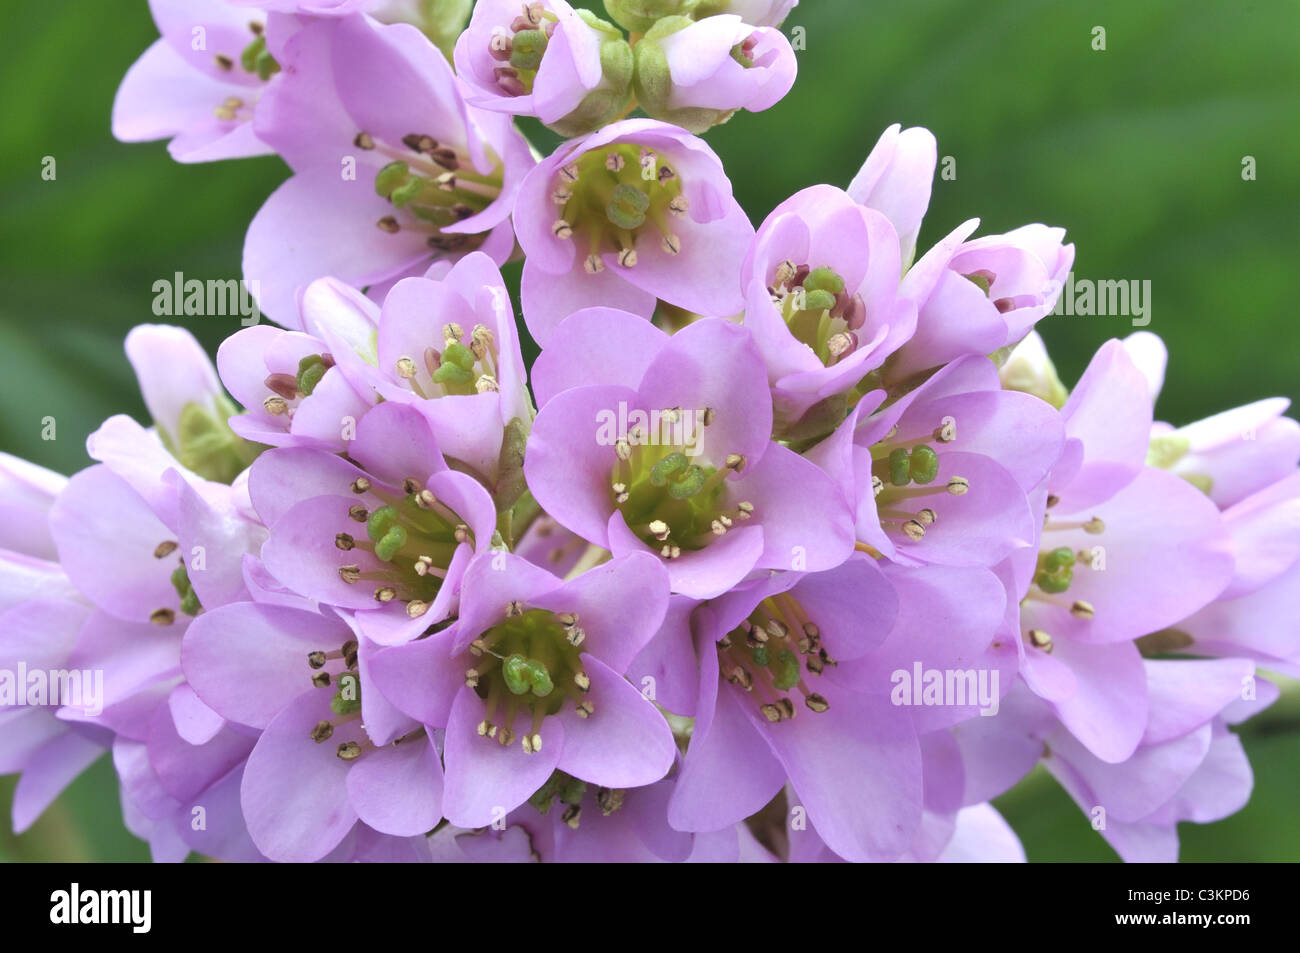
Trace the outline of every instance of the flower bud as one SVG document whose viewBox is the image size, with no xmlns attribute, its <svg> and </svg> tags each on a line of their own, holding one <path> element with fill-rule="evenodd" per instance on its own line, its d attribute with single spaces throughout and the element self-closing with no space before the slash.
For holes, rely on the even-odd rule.
<svg viewBox="0 0 1300 953">
<path fill-rule="evenodd" d="M 750 26 L 732 14 L 694 22 L 684 15 L 662 19 L 636 45 L 636 74 L 634 88 L 639 104 L 649 115 L 698 133 L 726 120 L 738 109 L 760 111 L 773 106 L 792 88 L 797 68 L 794 52 L 785 37 L 777 30 Z"/>
<path fill-rule="evenodd" d="M 698 0 L 604 0 L 604 6 L 610 18 L 620 26 L 632 33 L 647 33 L 662 19 L 690 14 L 697 5 Z"/>
</svg>

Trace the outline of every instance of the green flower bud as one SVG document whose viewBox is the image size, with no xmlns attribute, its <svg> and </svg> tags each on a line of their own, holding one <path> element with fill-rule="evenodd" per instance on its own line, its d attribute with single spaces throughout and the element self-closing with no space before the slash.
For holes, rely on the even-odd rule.
<svg viewBox="0 0 1300 953">
<path fill-rule="evenodd" d="M 472 0 L 419 0 L 411 20 L 441 51 L 450 63 L 453 58 L 454 46 L 457 39 L 466 27 L 471 12 Z"/>
<path fill-rule="evenodd" d="M 690 13 L 699 0 L 604 0 L 605 9 L 612 20 L 631 33 L 647 33 L 662 19 Z"/>
<path fill-rule="evenodd" d="M 592 16 L 583 18 L 593 25 L 602 24 L 611 33 L 611 38 L 602 43 L 600 54 L 603 78 L 601 84 L 590 92 L 573 111 L 561 119 L 549 124 L 549 128 L 563 136 L 571 138 L 587 134 L 612 122 L 626 110 L 631 95 L 635 61 L 632 47 L 614 28 Z M 585 10 L 579 10 L 580 14 L 590 13 Z"/>
<path fill-rule="evenodd" d="M 235 410 L 234 405 L 224 397 L 218 395 L 211 410 L 190 402 L 182 409 L 174 436 L 166 433 L 159 426 L 159 434 L 168 450 L 186 467 L 207 479 L 228 484 L 256 458 L 261 449 L 236 435 L 227 424 L 227 419 Z"/>
</svg>

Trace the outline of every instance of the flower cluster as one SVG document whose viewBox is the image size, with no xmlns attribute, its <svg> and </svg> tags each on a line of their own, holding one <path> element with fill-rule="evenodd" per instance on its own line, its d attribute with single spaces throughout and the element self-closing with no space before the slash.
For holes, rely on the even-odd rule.
<svg viewBox="0 0 1300 953">
<path fill-rule="evenodd" d="M 161 859 L 482 861 L 1021 860 L 1024 850 L 990 802 L 1042 763 L 1125 860 L 1174 859 L 1179 821 L 1213 821 L 1243 806 L 1253 779 L 1233 726 L 1277 697 L 1255 668 L 1300 674 L 1300 428 L 1274 399 L 1176 429 L 1152 415 L 1166 366 L 1163 345 L 1149 332 L 1105 343 L 1071 391 L 1061 384 L 1034 326 L 1051 312 L 1075 254 L 1062 229 L 1036 224 L 977 238 L 973 219 L 917 252 L 938 153 L 928 130 L 887 128 L 846 189 L 820 184 L 792 195 L 754 229 L 702 132 L 740 111 L 771 108 L 793 85 L 796 56 L 779 28 L 793 1 L 605 0 L 609 21 L 556 0 L 414 4 L 358 0 L 153 0 L 161 38 L 129 71 L 118 94 L 113 127 L 120 139 L 168 138 L 180 162 L 278 152 L 293 172 L 249 224 L 243 268 L 272 320 L 230 335 L 212 362 L 185 330 L 142 325 L 125 342 L 154 424 L 112 416 L 87 441 L 94 465 L 67 479 L 12 457 L 0 457 L 0 671 L 43 676 L 0 685 L 0 771 L 20 773 L 12 823 L 22 831 L 89 762 L 111 749 L 126 823 Z M 541 159 L 515 124 L 524 115 L 567 138 Z M 518 316 L 499 267 L 523 256 Z M 543 349 L 526 367 L 519 320 Z"/>
</svg>

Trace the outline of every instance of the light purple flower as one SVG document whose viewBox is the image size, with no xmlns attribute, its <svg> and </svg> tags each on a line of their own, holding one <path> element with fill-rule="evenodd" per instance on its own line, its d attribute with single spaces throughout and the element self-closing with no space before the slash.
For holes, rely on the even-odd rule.
<svg viewBox="0 0 1300 953">
<path fill-rule="evenodd" d="M 397 712 L 372 685 L 369 668 L 375 646 L 334 615 L 246 602 L 225 606 L 203 615 L 186 633 L 181 660 L 197 695 L 230 721 L 258 731 L 239 788 L 243 815 L 256 848 L 274 861 L 311 862 L 327 857 L 361 824 L 398 839 L 428 833 L 441 817 L 442 767 L 432 738 L 421 725 Z"/>
<path fill-rule="evenodd" d="M 457 41 L 454 56 L 459 80 L 465 85 L 467 101 L 474 106 L 515 115 L 532 115 L 565 136 L 581 135 L 596 130 L 622 112 L 630 96 L 633 54 L 621 32 L 587 10 L 576 10 L 563 0 L 522 3 L 517 0 L 482 0 L 476 4 L 468 27 Z"/>
<path fill-rule="evenodd" d="M 902 131 L 900 124 L 894 124 L 884 131 L 847 189 L 849 196 L 860 205 L 879 211 L 889 219 L 898 234 L 903 268 L 909 267 L 912 262 L 921 222 L 928 207 L 937 157 L 937 145 L 933 134 L 923 127 L 912 127 Z"/>
<path fill-rule="evenodd" d="M 1035 544 L 1039 530 L 1027 497 L 1060 458 L 1064 438 L 1059 417 L 1051 407 L 1027 395 L 1001 390 L 995 368 L 985 357 L 970 357 L 944 367 L 924 384 L 873 414 L 867 415 L 885 396 L 879 391 L 867 395 L 834 434 L 807 452 L 809 457 L 837 480 L 855 509 L 857 539 L 893 561 L 906 565 L 935 564 L 991 567 L 1017 549 Z"/>
<path fill-rule="evenodd" d="M 367 412 L 357 423 L 347 459 L 323 450 L 289 447 L 267 451 L 254 466 L 248 482 L 252 504 L 271 533 L 261 555 L 269 574 L 294 593 L 327 605 L 355 612 L 359 631 L 383 645 L 410 640 L 455 611 L 461 576 L 472 554 L 487 551 L 496 531 L 496 510 L 485 489 L 471 477 L 448 468 L 427 420 L 412 406 L 386 401 Z"/>
<path fill-rule="evenodd" d="M 399 709 L 424 724 L 445 729 L 443 813 L 454 826 L 479 828 L 501 818 L 528 799 L 558 770 L 588 783 L 614 789 L 643 786 L 658 780 L 671 768 L 676 749 L 664 717 L 621 674 L 659 626 L 668 598 L 666 574 L 654 559 L 638 553 L 616 558 L 565 582 L 513 555 L 502 552 L 476 557 L 465 576 L 459 617 L 453 625 L 422 640 L 382 651 L 372 665 L 378 687 Z"/>
<path fill-rule="evenodd" d="M 842 562 L 852 549 L 850 517 L 844 498 L 830 478 L 804 458 L 771 440 L 770 402 L 761 361 L 745 329 L 718 319 L 698 321 L 671 337 L 629 314 L 594 308 L 566 320 L 535 367 L 535 387 L 542 406 L 531 435 L 524 467 L 529 487 L 543 510 L 571 531 L 617 555 L 637 551 L 656 554 L 668 567 L 674 592 L 704 599 L 727 591 L 754 569 L 828 569 Z"/>
<path fill-rule="evenodd" d="M 963 224 L 922 256 L 903 278 L 902 294 L 919 303 L 916 332 L 900 350 L 888 371 L 889 380 L 903 380 L 911 375 L 969 354 L 988 354 L 1017 343 L 1053 309 L 1074 259 L 1074 245 L 1063 243 L 1064 229 L 1035 224 L 1023 226 L 1005 234 L 967 240 L 979 222 L 973 219 Z"/>
<path fill-rule="evenodd" d="M 117 92 L 113 108 L 113 135 L 123 141 L 134 142 L 168 138 L 170 155 L 179 162 L 200 162 L 265 154 L 273 150 L 256 136 L 251 120 L 258 103 L 280 68 L 268 48 L 268 30 L 291 32 L 295 25 L 278 17 L 269 21 L 263 11 L 242 9 L 223 0 L 150 0 L 150 9 L 161 36 L 130 68 Z"/>
<path fill-rule="evenodd" d="M 718 158 L 703 141 L 674 126 L 652 120 L 624 120 L 559 148 L 526 177 L 515 205 L 513 222 L 526 257 L 521 288 L 524 318 L 534 338 L 545 347 L 560 320 L 588 306 L 614 307 L 650 318 L 657 299 L 703 315 L 728 316 L 741 312 L 740 266 L 754 230 L 736 200 Z"/>
<path fill-rule="evenodd" d="M 741 271 L 748 301 L 744 320 L 763 356 L 772 386 L 778 433 L 796 426 L 812 406 L 850 390 L 913 334 L 916 322 L 916 305 L 899 297 L 900 255 L 897 235 L 885 215 L 858 204 L 841 190 L 822 185 L 803 190 L 777 207 L 760 227 Z M 843 415 L 843 402 L 833 410 Z"/>
<path fill-rule="evenodd" d="M 635 44 L 636 73 L 634 86 L 638 103 L 651 117 L 674 123 L 698 134 L 728 119 L 738 110 L 763 111 L 778 103 L 792 88 L 798 67 L 791 44 L 778 29 L 754 26 L 735 15 L 716 15 L 694 22 L 684 17 L 663 18 Z"/>
<path fill-rule="evenodd" d="M 497 262 L 504 262 L 515 249 L 509 217 L 519 183 L 535 162 L 526 144 L 505 115 L 474 110 L 463 102 L 449 65 L 429 40 L 410 24 L 382 25 L 362 14 L 314 21 L 291 38 L 284 52 L 285 75 L 258 109 L 257 133 L 284 157 L 296 174 L 272 194 L 250 225 L 244 248 L 245 278 L 258 281 L 261 310 L 290 327 L 295 317 L 294 294 L 298 287 L 327 274 L 360 288 L 424 273 L 433 259 L 455 258 L 480 247 Z"/>
</svg>

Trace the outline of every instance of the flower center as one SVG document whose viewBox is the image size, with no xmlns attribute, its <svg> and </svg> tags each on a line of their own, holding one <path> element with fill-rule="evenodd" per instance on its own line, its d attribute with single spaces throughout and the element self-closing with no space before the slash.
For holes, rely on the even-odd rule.
<svg viewBox="0 0 1300 953">
<path fill-rule="evenodd" d="M 587 152 L 561 169 L 551 197 L 562 213 L 551 228 L 556 238 L 581 241 L 587 251 L 583 270 L 592 275 L 604 270 L 603 253 L 616 254 L 621 267 L 634 267 L 638 261 L 637 244 L 644 232 L 653 229 L 663 251 L 672 256 L 681 252 L 681 239 L 671 229 L 669 218 L 684 216 L 690 208 L 677 175 L 653 150 L 626 143 Z"/>
<path fill-rule="evenodd" d="M 813 268 L 786 260 L 777 266 L 769 292 L 792 335 L 811 349 L 825 366 L 832 366 L 856 349 L 859 343 L 856 332 L 866 320 L 865 307 L 859 295 L 848 295 L 843 278 L 827 266 Z"/>
<path fill-rule="evenodd" d="M 380 564 L 380 568 L 363 570 L 359 565 L 341 565 L 339 573 L 344 582 L 375 584 L 374 599 L 381 604 L 397 601 L 405 603 L 408 616 L 417 618 L 426 612 L 436 596 L 458 545 L 472 539 L 471 531 L 455 512 L 415 479 L 404 480 L 404 497 L 377 489 L 365 476 L 351 483 L 351 490 L 358 494 L 370 492 L 384 503 L 371 511 L 360 503 L 350 508 L 348 517 L 365 526 L 365 538 L 346 531 L 335 535 L 335 546 L 342 551 L 360 550 L 371 553 Z"/>
<path fill-rule="evenodd" d="M 255 74 L 264 82 L 280 71 L 280 66 L 268 50 L 264 33 L 264 25 L 259 21 L 250 21 L 247 27 L 254 38 L 244 47 L 238 58 L 238 64 L 246 73 Z M 251 118 L 251 114 L 243 116 L 236 116 L 234 111 L 243 107 L 243 101 L 234 98 L 226 100 L 216 111 L 217 118 L 226 120 Z M 223 53 L 217 53 L 214 59 L 218 68 L 225 72 L 233 71 L 237 59 Z"/>
<path fill-rule="evenodd" d="M 893 438 L 897 428 L 871 448 L 873 490 L 880 522 L 888 531 L 899 533 L 911 542 L 919 542 L 924 538 L 927 528 L 937 522 L 938 514 L 933 504 L 913 510 L 916 498 L 940 495 L 961 496 L 969 491 L 970 483 L 965 477 L 952 476 L 944 484 L 931 486 L 938 474 L 939 458 L 930 441 L 941 444 L 955 440 L 955 427 L 946 421 L 930 437 L 911 441 L 899 441 Z"/>
<path fill-rule="evenodd" d="M 1075 570 L 1105 570 L 1105 549 L 1098 546 L 1075 550 L 1066 545 L 1040 551 L 1031 588 L 1022 603 L 1032 600 L 1066 609 L 1076 618 L 1090 621 L 1095 615 L 1095 605 L 1085 600 L 1056 598 L 1068 592 L 1073 582 Z M 1099 535 L 1105 532 L 1105 522 L 1094 516 L 1086 520 L 1052 520 L 1049 514 L 1044 523 L 1044 533 L 1081 530 L 1090 535 Z M 1025 634 L 1028 644 L 1045 652 L 1052 652 L 1053 637 L 1044 630 L 1032 629 Z M 1056 498 L 1049 495 L 1047 503 L 1049 510 L 1056 502 Z"/>
<path fill-rule="evenodd" d="M 794 719 L 797 709 L 787 693 L 796 688 L 803 695 L 806 707 L 817 713 L 828 711 L 829 703 L 825 697 L 809 688 L 803 676 L 803 669 L 813 676 L 820 676 L 826 667 L 838 664 L 822 645 L 820 630 L 792 595 L 781 592 L 764 600 L 740 624 L 717 643 L 720 678 L 757 697 L 760 713 L 771 723 Z"/>
<path fill-rule="evenodd" d="M 566 701 L 572 701 L 580 717 L 590 717 L 595 709 L 586 696 L 592 684 L 582 666 L 579 648 L 586 639 L 577 614 L 525 608 L 517 602 L 507 606 L 505 620 L 482 633 L 469 645 L 469 653 L 475 660 L 466 673 L 466 682 L 485 702 L 485 716 L 477 727 L 477 735 L 495 740 L 504 747 L 510 745 L 515 737 L 511 726 L 522 709 L 531 712 L 531 726 L 520 742 L 527 753 L 541 751 L 543 718 L 560 712 Z"/>
<path fill-rule="evenodd" d="M 484 325 L 475 325 L 467 339 L 461 325 L 451 323 L 443 326 L 443 346 L 441 351 L 431 345 L 425 349 L 418 362 L 410 356 L 403 356 L 395 362 L 396 373 L 407 382 L 411 390 L 422 398 L 431 399 L 449 395 L 465 396 L 497 391 L 499 387 L 498 369 L 499 355 L 493 332 Z"/>
<path fill-rule="evenodd" d="M 411 133 L 402 138 L 401 149 L 362 131 L 354 138 L 354 145 L 363 150 L 376 152 L 393 160 L 378 170 L 374 183 L 376 193 L 390 201 L 395 214 L 383 216 L 375 225 L 390 235 L 403 231 L 425 234 L 427 243 L 435 251 L 469 251 L 481 244 L 482 236 L 441 233 L 443 229 L 480 213 L 500 196 L 504 174 L 502 161 L 493 155 L 495 167 L 488 176 L 477 173 L 467 152 L 423 134 Z"/>
<path fill-rule="evenodd" d="M 630 529 L 642 541 L 668 559 L 678 558 L 683 550 L 699 550 L 728 532 L 737 522 L 750 519 L 755 512 L 752 502 L 734 500 L 726 477 L 743 470 L 747 462 L 742 454 L 728 454 L 722 467 L 693 462 L 699 434 L 692 427 L 677 426 L 685 419 L 680 408 L 659 413 L 661 425 L 657 443 L 645 427 L 638 425 L 615 443 L 617 460 L 611 475 L 611 498 Z M 699 417 L 704 426 L 711 424 L 714 411 L 706 409 Z"/>
<path fill-rule="evenodd" d="M 557 769 L 539 790 L 529 798 L 529 803 L 542 815 L 547 815 L 556 799 L 564 806 L 560 819 L 572 829 L 579 829 L 584 798 L 588 790 L 587 783 Z M 625 790 L 597 787 L 595 793 L 594 801 L 603 816 L 608 816 L 622 808 L 627 793 Z"/>
<path fill-rule="evenodd" d="M 535 79 L 550 38 L 558 22 L 556 15 L 547 10 L 541 1 L 522 4 L 522 13 L 514 18 L 508 26 L 498 26 L 493 29 L 488 44 L 488 51 L 492 58 L 500 64 L 493 71 L 496 82 L 501 92 L 512 97 L 531 93 Z"/>
</svg>

